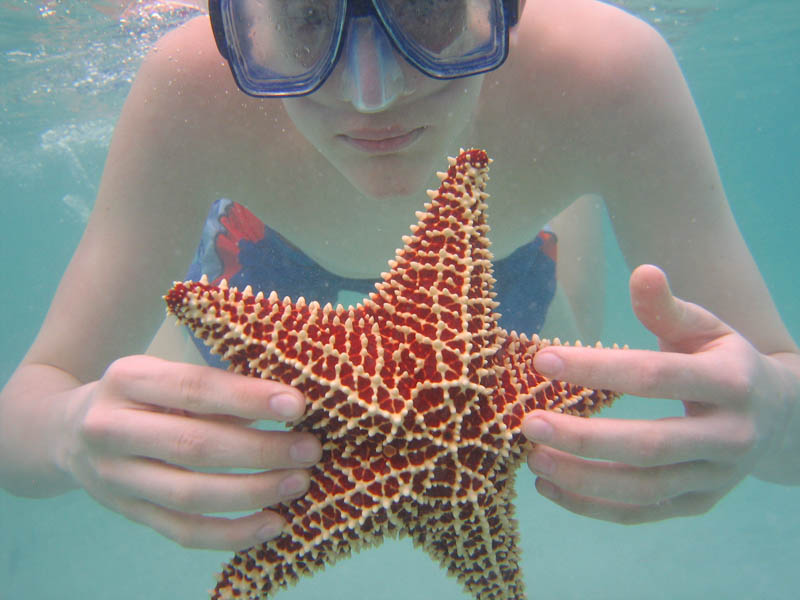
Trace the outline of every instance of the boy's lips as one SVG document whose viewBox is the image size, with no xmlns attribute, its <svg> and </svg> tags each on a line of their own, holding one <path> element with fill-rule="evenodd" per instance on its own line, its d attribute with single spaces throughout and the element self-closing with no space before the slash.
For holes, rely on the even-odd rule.
<svg viewBox="0 0 800 600">
<path fill-rule="evenodd" d="M 337 135 L 336 137 L 353 147 L 366 153 L 389 153 L 401 150 L 409 146 L 419 138 L 427 127 L 422 126 L 410 130 L 396 127 L 377 129 L 360 129 Z"/>
</svg>

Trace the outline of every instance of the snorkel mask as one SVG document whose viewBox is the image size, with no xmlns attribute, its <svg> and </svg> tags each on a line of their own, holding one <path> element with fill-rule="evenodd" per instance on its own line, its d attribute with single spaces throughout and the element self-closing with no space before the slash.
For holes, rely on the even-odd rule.
<svg viewBox="0 0 800 600">
<path fill-rule="evenodd" d="M 284 97 L 310 94 L 325 83 L 341 57 L 347 62 L 342 84 L 347 96 L 357 109 L 367 112 L 379 111 L 402 93 L 405 83 L 398 55 L 430 78 L 445 79 L 464 77 L 490 71 L 500 66 L 508 58 L 509 30 L 518 20 L 519 0 L 209 0 L 209 11 L 217 48 L 229 64 L 237 85 L 246 94 L 257 97 Z"/>
</svg>

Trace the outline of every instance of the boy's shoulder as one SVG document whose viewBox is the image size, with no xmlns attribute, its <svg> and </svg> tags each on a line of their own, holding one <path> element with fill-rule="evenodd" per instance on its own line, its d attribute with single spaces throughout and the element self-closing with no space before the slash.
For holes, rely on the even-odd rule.
<svg viewBox="0 0 800 600">
<path fill-rule="evenodd" d="M 647 22 L 615 6 L 594 0 L 561 0 L 557 2 L 532 3 L 524 13 L 512 52 L 525 66 L 535 68 L 532 72 L 543 72 L 561 73 L 574 84 L 581 84 L 593 87 L 619 82 L 620 77 L 634 76 L 638 68 L 657 55 L 671 54 L 668 45 L 658 32 Z"/>
<path fill-rule="evenodd" d="M 203 14 L 166 34 L 156 42 L 144 59 L 133 84 L 123 116 L 130 114 L 131 118 L 122 122 L 126 125 L 135 128 L 143 122 L 156 120 L 160 125 L 155 137 L 162 137 L 163 151 L 168 153 L 173 145 L 191 146 L 195 157 L 201 151 L 210 155 L 219 153 L 220 164 L 224 163 L 227 157 L 252 154 L 256 145 L 262 154 L 270 148 L 263 148 L 265 139 L 272 139 L 291 126 L 281 101 L 251 98 L 242 94 L 236 84 L 225 61 L 218 52 L 208 17 Z"/>
<path fill-rule="evenodd" d="M 229 83 L 235 86 L 223 58 L 218 53 L 208 17 L 204 15 L 196 17 L 167 33 L 156 42 L 146 55 L 137 75 L 137 81 L 145 80 L 149 84 L 160 87 L 166 85 L 174 92 L 201 94 L 222 89 Z"/>
</svg>

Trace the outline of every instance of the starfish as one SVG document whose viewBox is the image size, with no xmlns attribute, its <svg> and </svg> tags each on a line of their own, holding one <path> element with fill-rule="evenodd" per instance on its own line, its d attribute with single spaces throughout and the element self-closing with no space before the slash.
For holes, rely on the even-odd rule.
<svg viewBox="0 0 800 600">
<path fill-rule="evenodd" d="M 289 522 L 284 534 L 269 542 L 237 553 L 218 576 L 212 598 L 266 598 L 300 578 L 391 536 L 408 536 L 432 556 L 478 600 L 519 600 L 525 598 L 519 560 L 517 524 L 513 517 L 514 476 L 528 445 L 520 431 L 524 417 L 536 408 L 586 416 L 611 403 L 617 394 L 546 379 L 532 367 L 538 349 L 557 342 L 508 332 L 498 325 L 486 211 L 489 158 L 483 150 L 471 149 L 449 159 L 449 171 L 437 174 L 442 181 L 421 213 L 372 294 L 356 307 L 331 306 L 259 293 L 209 283 L 205 277 L 198 282 L 176 283 L 165 298 L 169 310 L 239 373 L 282 381 L 301 390 L 307 399 L 307 412 L 291 428 L 316 434 L 323 444 L 323 460 L 311 469 L 311 486 L 304 497 L 272 507 Z"/>
</svg>

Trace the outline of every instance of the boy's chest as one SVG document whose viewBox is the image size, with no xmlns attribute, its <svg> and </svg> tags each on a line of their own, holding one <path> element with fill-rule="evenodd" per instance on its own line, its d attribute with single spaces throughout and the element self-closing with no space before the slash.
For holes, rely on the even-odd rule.
<svg viewBox="0 0 800 600">
<path fill-rule="evenodd" d="M 233 200 L 244 204 L 265 223 L 329 271 L 345 277 L 376 277 L 387 268 L 387 261 L 395 257 L 396 249 L 403 246 L 402 238 L 417 221 L 415 212 L 421 210 L 428 198 L 423 189 L 415 197 L 399 199 L 363 197 L 335 171 L 319 178 L 308 174 L 306 170 L 297 169 L 292 177 L 286 170 L 273 174 L 269 187 L 254 182 L 245 189 L 240 188 Z M 493 175 L 489 187 L 488 214 L 493 253 L 498 259 L 507 256 L 520 246 L 532 240 L 558 208 L 542 191 L 514 179 L 513 174 L 507 173 L 505 182 Z M 431 172 L 446 169 L 446 157 L 442 157 L 441 165 L 431 165 Z M 439 181 L 433 177 L 428 187 L 435 188 Z"/>
</svg>

